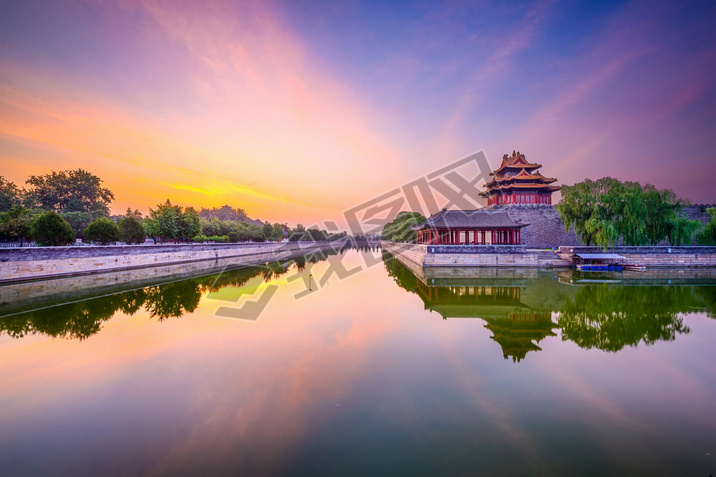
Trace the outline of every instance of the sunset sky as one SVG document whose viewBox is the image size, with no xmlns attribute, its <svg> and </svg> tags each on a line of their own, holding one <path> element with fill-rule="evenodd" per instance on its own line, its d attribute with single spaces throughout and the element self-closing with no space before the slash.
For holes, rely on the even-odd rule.
<svg viewBox="0 0 716 477">
<path fill-rule="evenodd" d="M 342 211 L 482 148 L 495 167 L 504 153 L 519 150 L 562 184 L 606 176 L 652 183 L 698 203 L 716 202 L 716 32 L 716 2 L 476 2 L 134 1 L 22 1 L 2 2 L 0 22 L 0 174 L 22 186 L 29 175 L 80 167 L 99 175 L 116 196 L 112 211 L 118 213 L 130 206 L 144 211 L 167 198 L 181 205 L 243 207 L 252 217 L 293 224 L 340 218 Z"/>
</svg>

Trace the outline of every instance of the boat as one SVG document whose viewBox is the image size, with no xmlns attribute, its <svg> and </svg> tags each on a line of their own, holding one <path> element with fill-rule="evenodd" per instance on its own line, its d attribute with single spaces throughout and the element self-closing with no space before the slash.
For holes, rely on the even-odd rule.
<svg viewBox="0 0 716 477">
<path fill-rule="evenodd" d="M 590 263 L 588 264 L 577 264 L 576 266 L 577 270 L 584 271 L 622 271 L 622 266 L 617 264 L 595 263 Z"/>
<path fill-rule="evenodd" d="M 637 264 L 624 264 L 623 267 L 624 270 L 637 271 L 644 271 L 646 270 L 646 266 Z"/>
</svg>

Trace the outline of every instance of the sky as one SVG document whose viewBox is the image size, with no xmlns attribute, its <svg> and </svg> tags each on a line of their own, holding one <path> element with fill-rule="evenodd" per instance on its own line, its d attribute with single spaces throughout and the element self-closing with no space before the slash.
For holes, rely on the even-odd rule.
<svg viewBox="0 0 716 477">
<path fill-rule="evenodd" d="M 4 1 L 0 18 L 0 175 L 22 186 L 29 176 L 79 167 L 98 175 L 115 195 L 114 214 L 131 207 L 144 211 L 167 199 L 182 206 L 214 207 L 226 204 L 245 209 L 251 217 L 280 222 L 311 224 L 340 218 L 343 211 L 478 150 L 484 150 L 495 168 L 504 154 L 519 149 L 530 161 L 543 164 L 542 173 L 565 184 L 608 176 L 669 188 L 695 203 L 716 203 L 714 140 L 716 124 L 716 2 L 556 2 L 447 1 L 443 2 L 331 1 L 41 1 Z"/>
</svg>

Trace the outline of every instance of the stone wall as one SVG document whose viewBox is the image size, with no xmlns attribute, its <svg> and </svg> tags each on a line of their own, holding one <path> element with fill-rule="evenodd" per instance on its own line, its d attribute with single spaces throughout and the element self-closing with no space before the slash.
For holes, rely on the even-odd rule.
<svg viewBox="0 0 716 477">
<path fill-rule="evenodd" d="M 687 217 L 692 220 L 699 220 L 702 224 L 706 224 L 710 220 L 710 215 L 706 213 L 706 209 L 710 207 L 716 207 L 716 204 L 694 204 L 684 208 L 684 211 Z"/>
<path fill-rule="evenodd" d="M 626 263 L 651 267 L 716 267 L 716 247 L 696 246 L 673 247 L 667 246 L 641 247 L 623 246 L 617 246 L 607 252 L 614 253 L 624 256 Z M 570 260 L 575 253 L 605 253 L 601 247 L 574 246 L 560 246 L 558 254 L 561 258 Z"/>
<path fill-rule="evenodd" d="M 560 220 L 554 205 L 541 204 L 510 204 L 490 207 L 494 209 L 505 210 L 512 219 L 519 224 L 531 224 L 521 229 L 521 236 L 523 244 L 528 248 L 550 248 L 562 245 L 577 245 L 581 244 L 571 228 L 569 233 L 565 232 L 564 226 Z"/>
<path fill-rule="evenodd" d="M 203 276 L 244 267 L 246 265 L 236 264 L 237 260 L 229 258 L 218 260 L 206 260 L 187 263 L 137 268 L 126 270 L 43 279 L 39 278 L 31 281 L 14 281 L 0 285 L 0 316 L 15 312 L 97 297 L 175 281 Z"/>
<path fill-rule="evenodd" d="M 481 246 L 459 245 L 423 245 L 388 242 L 382 242 L 383 249 L 395 256 L 401 258 L 401 262 L 413 270 L 406 262 L 410 262 L 422 268 L 433 267 L 560 267 L 569 266 L 570 262 L 564 260 L 551 251 L 527 251 L 521 246 Z"/>
<path fill-rule="evenodd" d="M 147 245 L 121 246 L 85 246 L 16 248 L 0 249 L 0 283 L 13 281 L 125 270 L 144 267 L 152 267 L 201 261 L 217 261 L 231 258 L 236 265 L 250 265 L 285 259 L 307 253 L 330 245 L 329 243 L 293 242 L 289 243 L 220 244 Z"/>
</svg>

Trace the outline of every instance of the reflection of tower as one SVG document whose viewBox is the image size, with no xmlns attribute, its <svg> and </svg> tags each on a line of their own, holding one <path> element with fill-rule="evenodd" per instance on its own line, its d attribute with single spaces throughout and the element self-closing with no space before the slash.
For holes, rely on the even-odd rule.
<svg viewBox="0 0 716 477">
<path fill-rule="evenodd" d="M 542 350 L 537 344 L 547 336 L 555 336 L 554 330 L 559 326 L 551 321 L 551 312 L 536 312 L 521 302 L 522 288 L 518 286 L 509 286 L 499 283 L 490 283 L 490 280 L 471 280 L 476 285 L 462 286 L 429 286 L 417 278 L 417 290 L 424 302 L 426 309 L 438 312 L 445 320 L 452 318 L 482 318 L 486 323 L 485 327 L 493 333 L 492 339 L 500 345 L 505 359 L 512 358 L 513 362 L 520 362 L 528 352 Z"/>
<path fill-rule="evenodd" d="M 551 321 L 551 313 L 511 313 L 507 319 L 484 319 L 488 323 L 484 326 L 493 333 L 492 339 L 502 347 L 504 358 L 512 357 L 513 362 L 518 362 L 525 358 L 526 354 L 530 351 L 538 351 L 542 349 L 536 344 L 547 336 L 556 336 L 553 330 L 559 326 Z"/>
</svg>

